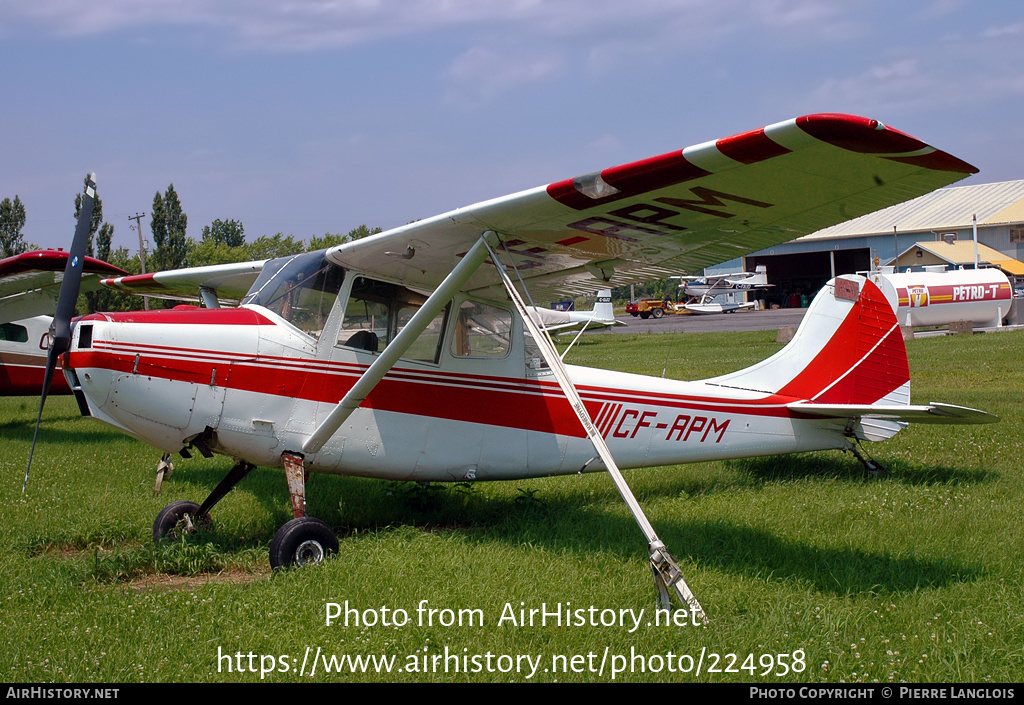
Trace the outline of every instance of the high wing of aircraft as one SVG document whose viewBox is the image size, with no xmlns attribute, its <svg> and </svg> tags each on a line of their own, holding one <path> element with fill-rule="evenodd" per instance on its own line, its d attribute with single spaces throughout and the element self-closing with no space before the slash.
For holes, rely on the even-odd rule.
<svg viewBox="0 0 1024 705">
<path fill-rule="evenodd" d="M 53 315 L 69 254 L 62 250 L 45 250 L 22 253 L 0 260 L 0 324 L 41 315 Z M 127 275 L 125 271 L 113 265 L 91 257 L 83 257 L 84 267 L 80 292 L 92 291 L 100 287 L 100 276 L 112 276 Z"/>
<path fill-rule="evenodd" d="M 548 332 L 555 335 L 586 330 L 597 330 L 625 324 L 615 319 L 612 305 L 610 289 L 605 289 L 598 292 L 594 308 L 590 311 L 563 311 L 533 306 L 529 307 L 529 312 L 534 321 Z"/>
<path fill-rule="evenodd" d="M 0 396 L 37 395 L 42 387 L 49 343 L 48 334 L 60 285 L 68 259 L 68 253 L 58 250 L 27 252 L 0 260 Z M 100 286 L 100 277 L 127 273 L 119 268 L 96 259 L 86 257 L 82 291 L 92 291 Z M 62 376 L 55 378 L 51 393 L 68 395 L 71 391 Z"/>
<path fill-rule="evenodd" d="M 211 508 L 257 465 L 284 468 L 295 517 L 280 528 L 269 547 L 274 568 L 317 562 L 339 547 L 330 525 L 306 515 L 305 473 L 322 472 L 416 481 L 500 480 L 599 470 L 608 471 L 647 541 L 650 565 L 665 609 L 673 592 L 696 618 L 705 616 L 675 560 L 644 514 L 618 468 L 835 448 L 858 453 L 859 442 L 889 437 L 910 421 L 981 423 L 996 420 L 985 412 L 945 405 L 911 405 L 908 367 L 899 324 L 877 286 L 861 277 L 838 277 L 819 293 L 790 345 L 760 365 L 712 380 L 685 382 L 565 365 L 523 301 L 523 289 L 535 299 L 553 298 L 693 271 L 925 193 L 976 172 L 973 166 L 874 120 L 842 115 L 811 115 L 488 201 L 335 247 L 266 262 L 239 307 L 96 314 L 81 318 L 70 331 L 70 315 L 58 312 L 55 350 L 67 350 L 64 371 L 84 413 L 169 452 L 221 454 L 237 462 L 201 504 L 185 500 L 167 505 L 153 523 L 155 540 L 210 520 Z"/>
<path fill-rule="evenodd" d="M 101 281 L 103 285 L 118 291 L 163 299 L 202 302 L 206 308 L 218 308 L 222 305 L 235 305 L 248 293 L 249 289 L 261 272 L 266 260 L 196 267 L 177 270 L 107 278 Z"/>
</svg>

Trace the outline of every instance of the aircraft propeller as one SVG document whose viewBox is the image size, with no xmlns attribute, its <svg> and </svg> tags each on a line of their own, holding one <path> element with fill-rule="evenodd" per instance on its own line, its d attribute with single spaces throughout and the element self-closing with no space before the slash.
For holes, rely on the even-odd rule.
<svg viewBox="0 0 1024 705">
<path fill-rule="evenodd" d="M 84 268 L 85 252 L 88 241 L 95 197 L 95 173 L 88 176 L 79 217 L 59 292 L 53 321 L 50 328 L 48 353 L 37 419 L 23 485 L 22 493 L 25 494 L 30 470 L 44 406 L 59 356 L 69 349 L 71 341 L 71 322 L 75 312 Z"/>
</svg>

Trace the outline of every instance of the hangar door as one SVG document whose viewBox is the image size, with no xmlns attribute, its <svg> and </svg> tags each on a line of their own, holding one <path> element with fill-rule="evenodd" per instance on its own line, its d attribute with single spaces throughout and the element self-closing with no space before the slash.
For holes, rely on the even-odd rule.
<svg viewBox="0 0 1024 705">
<path fill-rule="evenodd" d="M 762 293 L 767 305 L 776 304 L 784 308 L 804 305 L 833 275 L 833 261 L 835 275 L 849 274 L 870 269 L 870 248 L 843 249 L 778 255 L 765 255 L 749 256 L 745 258 L 745 271 L 754 271 L 757 265 L 766 265 L 768 282 L 774 287 L 756 295 L 760 298 Z"/>
</svg>

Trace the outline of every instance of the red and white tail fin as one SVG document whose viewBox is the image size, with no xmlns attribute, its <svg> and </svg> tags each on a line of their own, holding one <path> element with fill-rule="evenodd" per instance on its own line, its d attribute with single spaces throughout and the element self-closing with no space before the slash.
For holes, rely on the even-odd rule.
<svg viewBox="0 0 1024 705">
<path fill-rule="evenodd" d="M 708 381 L 787 397 L 797 401 L 830 404 L 910 404 L 909 370 L 903 338 L 892 308 L 876 285 L 861 276 L 847 275 L 832 280 L 816 295 L 792 341 L 779 353 L 752 367 Z"/>
<path fill-rule="evenodd" d="M 816 295 L 792 341 L 777 354 L 758 364 L 737 372 L 705 381 L 709 383 L 763 392 L 784 403 L 796 416 L 847 420 L 854 435 L 867 440 L 880 440 L 890 437 L 909 422 L 946 423 L 991 423 L 999 419 L 983 411 L 933 402 L 927 405 L 911 406 L 908 362 L 901 330 L 891 306 L 875 284 L 861 276 L 847 275 L 833 279 Z"/>
</svg>

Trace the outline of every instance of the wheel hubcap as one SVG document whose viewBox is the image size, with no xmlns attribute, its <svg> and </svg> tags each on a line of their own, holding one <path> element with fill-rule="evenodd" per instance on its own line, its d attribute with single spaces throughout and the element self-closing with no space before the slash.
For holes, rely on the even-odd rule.
<svg viewBox="0 0 1024 705">
<path fill-rule="evenodd" d="M 300 566 L 319 563 L 324 559 L 324 550 L 321 544 L 314 540 L 307 540 L 299 545 L 295 552 L 295 564 Z"/>
</svg>

